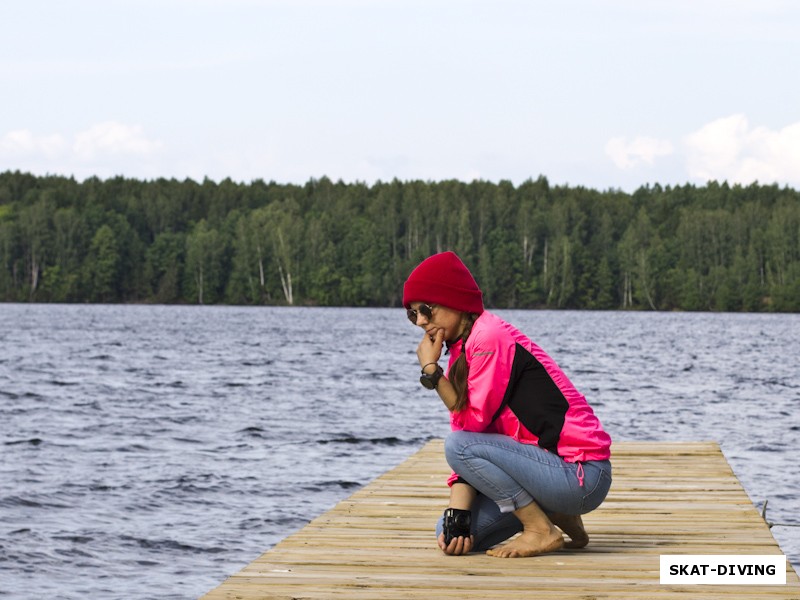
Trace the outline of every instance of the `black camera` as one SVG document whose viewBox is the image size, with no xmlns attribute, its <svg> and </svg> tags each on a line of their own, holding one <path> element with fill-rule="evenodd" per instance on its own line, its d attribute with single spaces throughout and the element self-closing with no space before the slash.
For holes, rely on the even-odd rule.
<svg viewBox="0 0 800 600">
<path fill-rule="evenodd" d="M 449 545 L 452 540 L 459 537 L 469 537 L 471 534 L 471 510 L 466 510 L 449 508 L 444 511 L 444 519 L 443 530 L 445 538 L 445 544 Z"/>
</svg>

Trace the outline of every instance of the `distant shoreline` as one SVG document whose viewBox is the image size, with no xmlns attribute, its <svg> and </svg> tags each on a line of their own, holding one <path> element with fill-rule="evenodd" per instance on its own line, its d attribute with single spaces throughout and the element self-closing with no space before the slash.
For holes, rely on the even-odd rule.
<svg viewBox="0 0 800 600">
<path fill-rule="evenodd" d="M 240 305 L 399 306 L 402 283 L 419 260 L 442 250 L 455 250 L 476 276 L 487 306 L 527 309 L 630 310 L 800 313 L 800 192 L 787 187 L 755 184 L 745 187 L 714 182 L 701 186 L 644 186 L 632 193 L 550 185 L 544 176 L 521 183 L 474 181 L 346 183 L 320 178 L 299 186 L 258 180 L 245 184 L 184 180 L 88 179 L 79 183 L 72 178 L 0 172 L 0 301 Z"/>
<path fill-rule="evenodd" d="M 6 301 L 0 300 L 0 305 L 37 305 L 41 306 L 52 305 L 77 306 L 135 307 L 218 308 L 244 308 L 257 309 L 261 308 L 278 309 L 355 309 L 369 309 L 404 310 L 399 306 L 359 306 L 329 305 L 325 306 L 308 304 L 304 305 L 266 304 L 260 305 L 219 303 L 215 304 L 177 303 L 133 302 L 108 302 L 104 303 L 90 302 L 55 302 L 33 301 Z M 545 312 L 549 311 L 564 312 L 594 312 L 632 314 L 705 314 L 782 315 L 800 314 L 800 311 L 743 311 L 689 310 L 674 309 L 670 310 L 655 310 L 644 308 L 608 309 L 586 308 L 517 307 L 486 307 L 491 311 L 534 311 Z"/>
</svg>

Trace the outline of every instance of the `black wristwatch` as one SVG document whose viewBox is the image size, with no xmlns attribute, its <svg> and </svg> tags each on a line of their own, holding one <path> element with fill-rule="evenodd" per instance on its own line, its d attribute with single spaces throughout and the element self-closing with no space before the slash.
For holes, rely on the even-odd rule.
<svg viewBox="0 0 800 600">
<path fill-rule="evenodd" d="M 422 373 L 420 379 L 420 383 L 427 389 L 432 390 L 436 388 L 440 379 L 443 375 L 443 370 L 441 366 L 437 364 L 434 373 L 430 374 L 426 373 L 423 366 Z"/>
</svg>

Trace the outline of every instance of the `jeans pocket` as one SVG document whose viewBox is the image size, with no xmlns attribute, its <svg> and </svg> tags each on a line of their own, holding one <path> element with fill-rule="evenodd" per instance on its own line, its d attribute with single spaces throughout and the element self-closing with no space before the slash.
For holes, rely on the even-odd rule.
<svg viewBox="0 0 800 600">
<path fill-rule="evenodd" d="M 596 509 L 605 499 L 609 491 L 612 479 L 610 471 L 601 468 L 600 472 L 594 487 L 583 498 L 581 509 L 581 515 Z"/>
</svg>

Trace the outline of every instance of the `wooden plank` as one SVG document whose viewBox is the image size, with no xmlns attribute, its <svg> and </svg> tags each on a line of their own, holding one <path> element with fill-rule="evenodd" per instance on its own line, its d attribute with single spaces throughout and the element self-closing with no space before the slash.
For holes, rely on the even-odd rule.
<svg viewBox="0 0 800 600">
<path fill-rule="evenodd" d="M 338 598 L 423 599 L 504 598 L 525 594 L 564 599 L 618 598 L 622 599 L 713 598 L 800 600 L 800 580 L 787 560 L 787 586 L 671 586 L 659 584 L 659 556 L 663 554 L 781 554 L 777 544 L 715 442 L 624 442 L 613 445 L 614 484 L 603 506 L 583 518 L 592 541 L 587 548 L 524 559 L 499 559 L 480 554 L 458 557 L 445 556 L 435 545 L 433 526 L 447 502 L 445 480 L 449 472 L 443 457 L 443 441 L 434 440 L 401 464 L 370 483 L 287 538 L 204 596 L 203 600 L 308 599 Z"/>
</svg>

